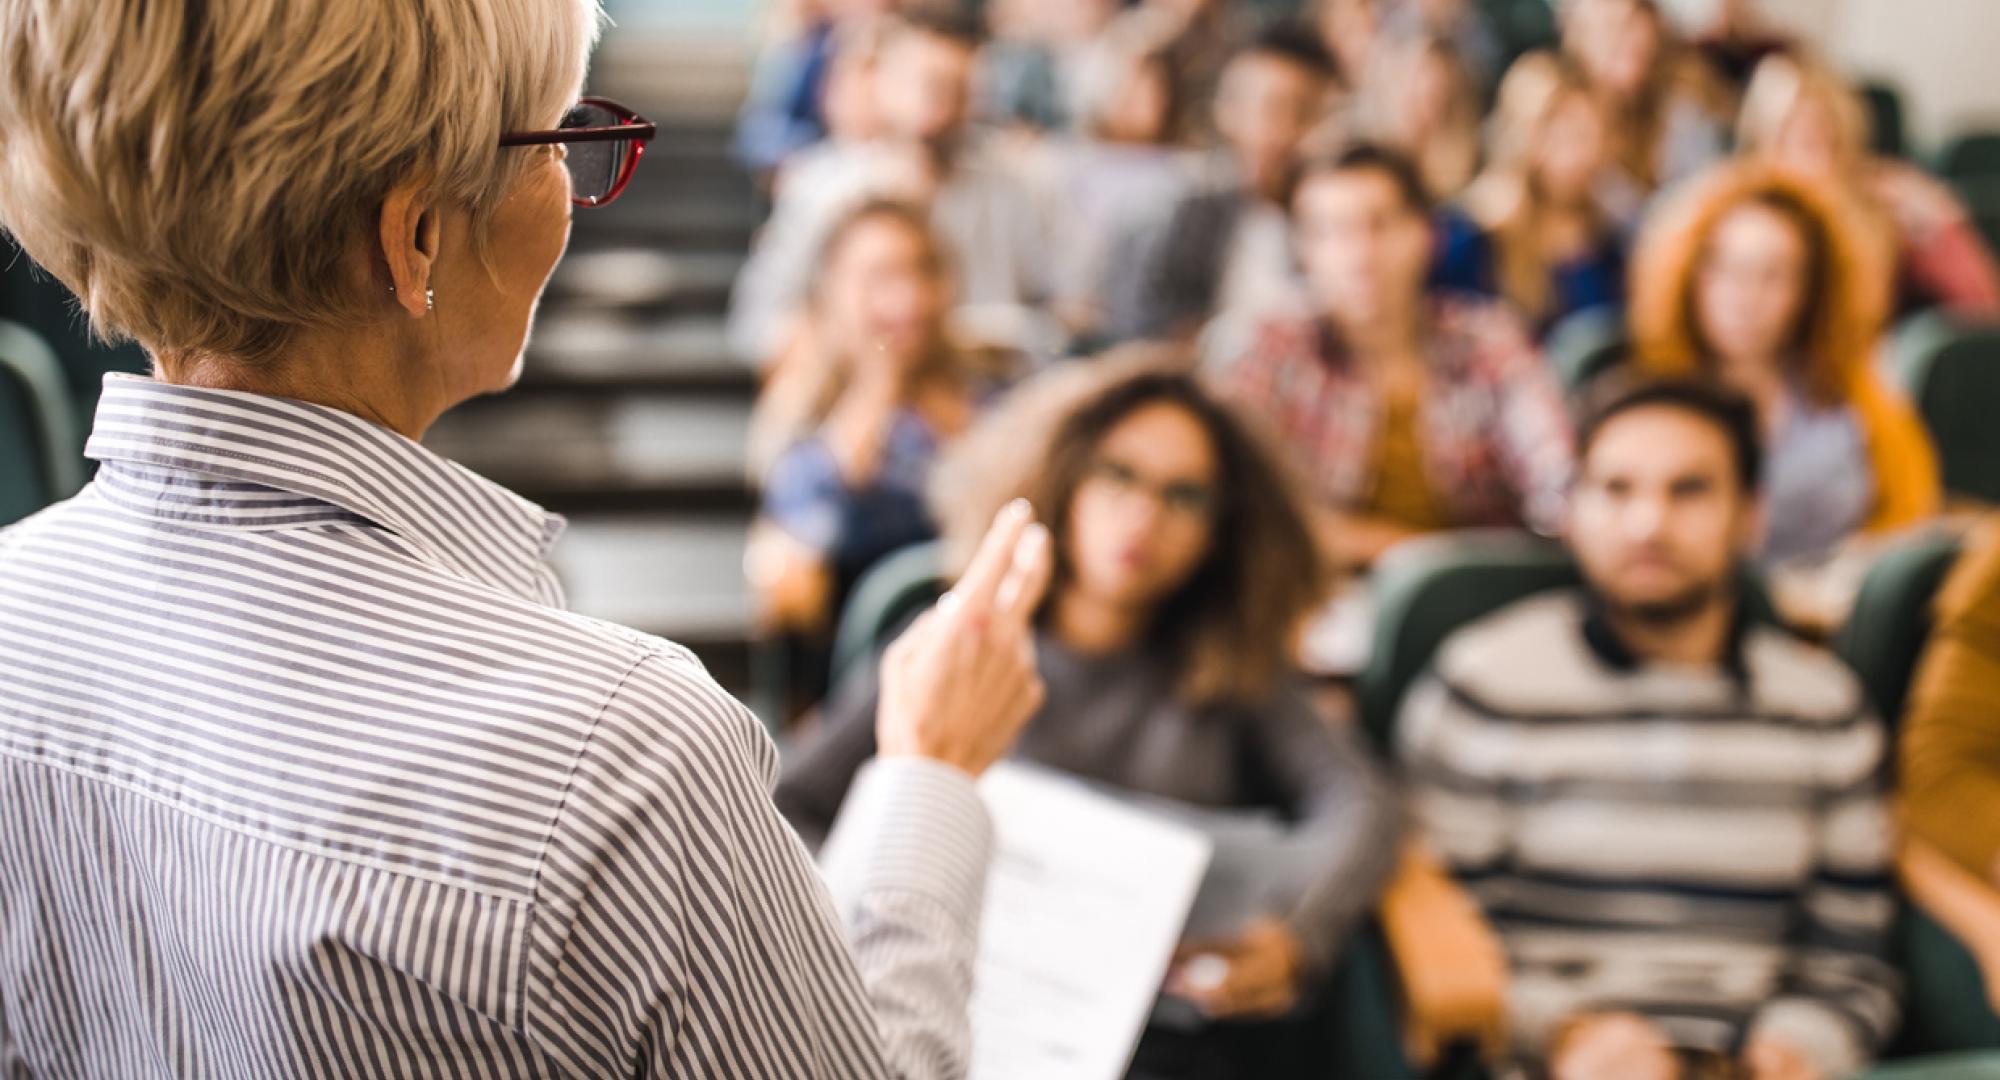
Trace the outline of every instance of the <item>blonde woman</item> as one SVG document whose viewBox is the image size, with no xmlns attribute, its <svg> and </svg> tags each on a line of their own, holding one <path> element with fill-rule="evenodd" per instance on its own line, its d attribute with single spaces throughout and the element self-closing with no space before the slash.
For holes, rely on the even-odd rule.
<svg viewBox="0 0 2000 1080">
<path fill-rule="evenodd" d="M 1973 317 L 2000 315 L 2000 270 L 1964 206 L 1946 186 L 1915 167 L 1870 153 L 1867 113 L 1857 94 L 1839 74 L 1814 59 L 1779 55 L 1760 64 L 1746 92 L 1739 123 L 1739 143 L 1745 151 L 1837 184 L 1861 212 L 1864 226 L 1894 252 L 1896 272 L 1895 310 L 1900 314 L 1936 305 Z"/>
<path fill-rule="evenodd" d="M 1621 166 L 1631 189 L 1625 197 L 1634 212 L 1647 195 L 1690 177 L 1721 159 L 1726 151 L 1722 96 L 1700 60 L 1685 49 L 1656 0 L 1570 0 L 1564 14 L 1562 48 L 1586 75 L 1612 122 L 1613 157 Z"/>
<path fill-rule="evenodd" d="M 1026 626 L 1048 569 L 1046 534 L 1010 510 L 948 607 L 911 632 L 884 660 L 883 761 L 862 780 L 832 894 L 767 796 L 776 755 L 761 726 L 678 645 L 565 612 L 546 556 L 563 522 L 419 443 L 441 412 L 513 383 L 538 298 L 567 241 L 571 210 L 616 197 L 653 127 L 619 106 L 577 98 L 600 13 L 584 0 L 104 0 L 0 2 L 0 227 L 77 294 L 96 331 L 146 348 L 154 375 L 109 383 L 89 449 L 102 468 L 83 493 L 0 533 L 0 1054 L 13 1074 L 80 1077 L 180 1074 L 241 1077 L 963 1076 L 969 1052 L 965 1011 L 991 828 L 971 779 L 1001 754 L 1040 698 Z"/>
<path fill-rule="evenodd" d="M 1619 228 L 1600 202 L 1599 188 L 1611 168 L 1609 122 L 1581 71 L 1553 53 L 1534 53 L 1515 63 L 1501 84 L 1498 103 L 1489 123 L 1489 165 L 1464 197 L 1468 227 L 1448 228 L 1436 278 L 1441 283 L 1496 293 L 1511 302 L 1537 326 L 1546 329 L 1573 312 L 1623 302 L 1625 254 Z"/>
<path fill-rule="evenodd" d="M 1454 43 L 1442 37 L 1420 36 L 1405 40 L 1385 40 L 1371 64 L 1356 104 L 1361 132 L 1374 143 L 1398 150 L 1416 165 L 1431 201 L 1445 201 L 1459 196 L 1479 168 L 1481 110 L 1478 89 Z"/>
</svg>

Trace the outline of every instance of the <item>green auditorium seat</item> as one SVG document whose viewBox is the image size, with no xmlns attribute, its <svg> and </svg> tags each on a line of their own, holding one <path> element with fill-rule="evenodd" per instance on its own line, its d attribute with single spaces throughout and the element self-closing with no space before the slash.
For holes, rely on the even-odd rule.
<svg viewBox="0 0 2000 1080">
<path fill-rule="evenodd" d="M 1990 250 L 2000 253 L 2000 176 L 1963 177 L 1955 181 L 1955 187 Z"/>
<path fill-rule="evenodd" d="M 1975 131 L 1961 134 L 1947 144 L 1938 159 L 1938 171 L 1948 179 L 1961 179 L 1977 177 L 2000 177 L 2000 131 Z"/>
<path fill-rule="evenodd" d="M 1937 444 L 1947 493 L 2000 504 L 2000 423 L 1994 423 L 1994 410 L 2000 403 L 2000 324 L 1972 325 L 1933 311 L 1912 318 L 1897 330 L 1894 343 L 1895 362 L 1904 384 Z"/>
<path fill-rule="evenodd" d="M 1384 749 L 1392 745 L 1393 725 L 1404 696 L 1447 636 L 1466 625 L 1509 604 L 1545 590 L 1577 585 L 1580 580 L 1571 559 L 1558 544 L 1516 532 L 1474 532 L 1420 539 L 1397 547 L 1379 565 L 1371 585 L 1376 611 L 1371 657 L 1355 683 L 1361 718 L 1368 731 Z"/>
<path fill-rule="evenodd" d="M 1902 158 L 1908 156 L 1905 115 L 1901 93 L 1895 85 L 1884 81 L 1871 80 L 1863 83 L 1860 90 L 1869 119 L 1872 147 L 1876 153 L 1891 157 Z"/>
<path fill-rule="evenodd" d="M 949 585 L 944 576 L 941 543 L 934 541 L 906 547 L 884 558 L 859 579 L 839 616 L 833 648 L 831 685 L 837 686 L 856 664 L 874 657 L 899 630 L 940 597 Z"/>
<path fill-rule="evenodd" d="M 1900 720 L 1908 688 L 1932 626 L 1932 603 L 1961 550 L 1960 537 L 1943 530 L 1920 533 L 1877 558 L 1865 577 L 1848 618 L 1836 638 L 1835 648 L 1857 673 L 1880 714 L 1892 725 Z"/>
<path fill-rule="evenodd" d="M 1600 305 L 1581 310 L 1564 317 L 1551 328 L 1543 346 L 1549 362 L 1566 391 L 1574 398 L 1583 394 L 1593 381 L 1610 372 L 1624 361 L 1631 345 L 1623 310 L 1616 305 Z"/>
<path fill-rule="evenodd" d="M 17 324 L 0 320 L 0 525 L 11 523 L 75 492 L 80 483 L 82 446 L 71 401 L 56 355 L 37 334 Z"/>
</svg>

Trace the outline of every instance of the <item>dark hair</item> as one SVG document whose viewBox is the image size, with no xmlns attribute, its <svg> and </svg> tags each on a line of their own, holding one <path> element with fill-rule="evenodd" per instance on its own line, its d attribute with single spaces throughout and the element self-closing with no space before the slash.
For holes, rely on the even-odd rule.
<svg viewBox="0 0 2000 1080">
<path fill-rule="evenodd" d="M 1621 415 L 1644 407 L 1663 407 L 1677 410 L 1709 423 L 1726 437 L 1734 453 L 1737 478 L 1744 493 L 1756 493 L 1762 479 L 1763 457 L 1760 422 L 1756 407 L 1747 396 L 1712 379 L 1678 378 L 1629 381 L 1615 378 L 1607 379 L 1589 395 L 1577 431 L 1576 446 L 1579 465 L 1586 460 L 1591 447 L 1604 428 Z"/>
<path fill-rule="evenodd" d="M 1186 582 L 1162 602 L 1153 619 L 1147 644 L 1167 657 L 1179 679 L 1178 696 L 1194 705 L 1265 701 L 1289 669 L 1296 630 L 1325 590 L 1326 580 L 1299 480 L 1262 432 L 1221 401 L 1185 365 L 1134 352 L 1097 359 L 1087 367 L 1046 373 L 1018 387 L 955 448 L 933 478 L 934 508 L 956 559 L 970 552 L 997 508 L 1016 496 L 1027 500 L 1055 537 L 1056 568 L 1043 615 L 1075 572 L 1065 556 L 1073 498 L 1090 473 L 1106 435 L 1130 416 L 1151 405 L 1166 404 L 1184 410 L 1203 429 L 1216 457 L 1216 497 L 1209 550 Z"/>
<path fill-rule="evenodd" d="M 888 21 L 885 43 L 905 34 L 913 33 L 942 38 L 976 51 L 984 42 L 985 34 L 980 21 L 959 4 L 948 2 L 928 2 L 921 0 L 905 7 Z"/>
<path fill-rule="evenodd" d="M 1300 170 L 1294 196 L 1308 181 L 1319 177 L 1370 171 L 1389 178 L 1406 207 L 1419 216 L 1429 218 L 1435 208 L 1419 171 L 1408 156 L 1396 150 L 1376 143 L 1356 142 L 1337 152 L 1309 158 Z"/>
<path fill-rule="evenodd" d="M 1267 57 L 1292 64 L 1321 79 L 1329 79 L 1341 76 L 1338 63 L 1317 34 L 1300 22 L 1288 19 L 1273 23 L 1263 29 L 1237 53 L 1238 57 Z"/>
</svg>

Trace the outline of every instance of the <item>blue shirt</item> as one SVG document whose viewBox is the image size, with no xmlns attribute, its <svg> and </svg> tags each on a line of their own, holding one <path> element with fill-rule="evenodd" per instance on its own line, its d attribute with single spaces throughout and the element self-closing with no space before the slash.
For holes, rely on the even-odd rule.
<svg viewBox="0 0 2000 1080">
<path fill-rule="evenodd" d="M 850 582 L 878 559 L 905 546 L 931 539 L 936 533 L 926 503 L 926 488 L 940 449 L 940 441 L 928 422 L 913 410 L 902 408 L 892 418 L 876 473 L 865 485 L 850 486 L 824 439 L 816 434 L 796 443 L 778 456 L 765 480 L 762 509 L 766 517 L 803 544 L 821 553 L 834 568 L 838 579 Z"/>
</svg>

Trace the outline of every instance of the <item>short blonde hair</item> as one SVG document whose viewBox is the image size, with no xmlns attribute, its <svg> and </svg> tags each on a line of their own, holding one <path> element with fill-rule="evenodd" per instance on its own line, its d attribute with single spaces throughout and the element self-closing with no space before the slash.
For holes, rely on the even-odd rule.
<svg viewBox="0 0 2000 1080">
<path fill-rule="evenodd" d="M 76 292 L 100 337 L 135 340 L 157 354 L 211 354 L 247 362 L 269 362 L 301 328 L 357 318 L 361 305 L 348 263 L 358 243 L 373 233 L 381 201 L 395 184 L 419 179 L 433 197 L 471 212 L 477 238 L 533 156 L 497 146 L 502 130 L 551 127 L 578 92 L 599 21 L 593 0 L 0 0 L 0 223 L 28 254 Z"/>
</svg>

